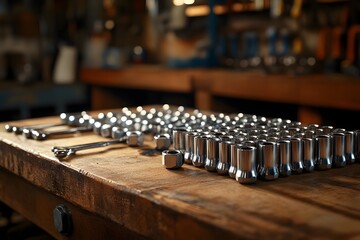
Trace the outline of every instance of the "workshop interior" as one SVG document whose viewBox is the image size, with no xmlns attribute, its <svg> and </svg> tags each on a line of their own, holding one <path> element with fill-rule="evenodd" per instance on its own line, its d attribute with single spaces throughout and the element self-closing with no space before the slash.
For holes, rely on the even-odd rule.
<svg viewBox="0 0 360 240">
<path fill-rule="evenodd" d="M 360 140 L 360 68 L 360 0 L 150 0 L 0 0 L 0 120 L 2 128 L 0 151 L 0 168 L 14 168 L 6 157 L 5 145 L 17 146 L 21 143 L 38 149 L 37 145 L 64 138 L 64 142 L 47 148 L 52 157 L 59 159 L 75 159 L 84 150 L 121 144 L 139 150 L 145 143 L 148 155 L 157 155 L 159 169 L 180 174 L 185 167 L 226 176 L 245 185 L 269 180 L 290 181 L 294 175 L 332 168 L 351 169 L 352 163 L 359 162 Z M 0 192 L 0 239 L 58 239 L 63 236 L 76 239 L 75 220 L 63 219 L 68 210 L 62 205 L 57 205 L 51 216 L 53 230 L 43 226 L 44 222 L 30 219 L 26 209 L 25 216 L 11 205 L 11 200 Z M 137 235 L 121 230 L 132 238 L 152 238 L 169 239 L 177 237 L 123 223 L 123 218 L 112 217 L 111 221 L 134 231 Z M 98 141 L 65 142 L 82 135 L 95 134 Z M 229 226 L 227 236 L 243 236 Z M 358 208 L 353 217 L 359 223 L 360 216 Z M 91 203 L 84 208 L 91 211 Z M 329 237 L 324 231 L 320 237 Z M 6 190 L 0 185 L 1 192 Z"/>
</svg>

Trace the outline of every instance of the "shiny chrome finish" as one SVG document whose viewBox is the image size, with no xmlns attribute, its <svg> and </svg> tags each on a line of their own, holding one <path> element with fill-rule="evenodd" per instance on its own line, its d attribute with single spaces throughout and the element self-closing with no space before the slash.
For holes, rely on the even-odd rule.
<svg viewBox="0 0 360 240">
<path fill-rule="evenodd" d="M 328 135 L 321 135 L 316 137 L 316 143 L 317 157 L 315 165 L 316 169 L 321 170 L 326 170 L 331 168 L 332 164 L 331 145 L 331 137 Z"/>
<path fill-rule="evenodd" d="M 219 144 L 221 140 L 220 138 L 215 137 L 211 137 L 206 140 L 206 146 L 207 152 L 206 156 L 205 169 L 208 171 L 214 172 L 217 171 L 216 169 L 219 159 Z"/>
<path fill-rule="evenodd" d="M 355 149 L 354 147 L 355 153 L 355 158 L 356 162 L 360 162 L 360 130 L 356 130 L 355 132 L 354 130 L 355 140 L 354 138 L 355 142 Z"/>
<path fill-rule="evenodd" d="M 304 160 L 303 162 L 305 171 L 310 172 L 314 171 L 315 165 L 315 140 L 311 138 L 304 138 L 302 139 L 303 143 L 303 152 Z"/>
<path fill-rule="evenodd" d="M 217 172 L 221 175 L 227 175 L 230 165 L 230 145 L 233 143 L 231 142 L 226 141 L 223 141 L 219 142 L 219 161 L 216 168 Z"/>
<path fill-rule="evenodd" d="M 346 131 L 345 134 L 345 154 L 346 162 L 347 164 L 351 164 L 355 163 L 355 150 L 354 152 L 355 143 L 354 132 L 352 131 Z"/>
<path fill-rule="evenodd" d="M 257 179 L 256 162 L 256 147 L 250 146 L 244 146 L 237 149 L 237 160 L 238 170 L 237 170 L 235 179 L 240 183 L 244 184 L 248 184 L 255 183 Z"/>
<path fill-rule="evenodd" d="M 95 142 L 91 143 L 72 146 L 64 147 L 60 147 L 54 146 L 52 149 L 53 154 L 54 152 L 55 157 L 60 158 L 62 159 L 74 154 L 79 151 L 89 149 L 103 147 L 108 146 L 114 144 L 126 142 L 129 146 L 141 146 L 143 143 L 143 133 L 138 131 L 133 131 L 135 132 L 128 132 L 125 137 L 119 139 L 115 139 L 110 141 Z"/>
<path fill-rule="evenodd" d="M 345 134 L 343 133 L 334 133 L 332 134 L 333 140 L 333 166 L 336 167 L 343 167 L 346 165 L 345 152 Z"/>
<path fill-rule="evenodd" d="M 267 141 L 260 144 L 260 148 L 262 153 L 262 158 L 259 175 L 262 179 L 267 180 L 274 180 L 278 178 L 279 176 L 279 172 L 277 164 L 277 145 L 275 142 L 271 142 Z"/>
<path fill-rule="evenodd" d="M 230 160 L 229 175 L 231 178 L 235 178 L 237 170 L 237 149 L 243 145 L 239 144 L 232 143 L 230 146 Z"/>
<path fill-rule="evenodd" d="M 174 127 L 173 132 L 172 130 L 173 136 L 173 146 L 175 150 L 179 150 L 180 151 L 184 154 L 185 150 L 185 134 L 187 131 L 185 127 Z"/>
<path fill-rule="evenodd" d="M 199 167 L 203 167 L 205 166 L 206 156 L 206 143 L 207 137 L 205 136 L 199 135 L 194 137 L 194 154 L 192 162 L 194 166 Z"/>
<path fill-rule="evenodd" d="M 183 155 L 179 150 L 164 150 L 162 153 L 162 164 L 165 168 L 170 169 L 176 169 L 181 168 L 184 162 Z"/>
<path fill-rule="evenodd" d="M 291 138 L 290 143 L 291 141 L 291 160 L 292 172 L 298 174 L 302 173 L 304 168 L 303 165 L 303 147 L 302 140 L 299 138 Z"/>
<path fill-rule="evenodd" d="M 47 131 L 37 130 L 32 129 L 31 132 L 32 139 L 42 141 L 40 140 L 45 140 L 50 137 L 56 135 L 72 134 L 75 133 L 86 132 L 91 131 L 91 128 L 85 127 L 76 127 L 78 128 L 73 128 L 62 130 Z"/>
<path fill-rule="evenodd" d="M 185 135 L 185 147 L 184 158 L 184 162 L 187 164 L 192 164 L 192 160 L 194 155 L 194 139 L 197 134 L 198 136 L 198 133 L 194 132 L 186 132 Z"/>
<path fill-rule="evenodd" d="M 291 145 L 290 140 L 279 140 L 278 143 L 279 169 L 280 176 L 284 177 L 292 175 L 291 174 L 291 151 L 290 147 Z"/>
<path fill-rule="evenodd" d="M 171 139 L 170 134 L 166 133 L 162 133 L 164 134 L 156 134 L 154 137 L 155 145 L 155 149 L 161 151 L 168 150 L 171 144 Z"/>
</svg>

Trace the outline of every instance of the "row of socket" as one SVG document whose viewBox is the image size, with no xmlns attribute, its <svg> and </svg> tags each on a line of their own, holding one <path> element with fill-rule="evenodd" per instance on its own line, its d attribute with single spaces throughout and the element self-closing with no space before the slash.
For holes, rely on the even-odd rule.
<svg viewBox="0 0 360 240">
<path fill-rule="evenodd" d="M 163 151 L 163 165 L 167 168 L 172 169 L 181 167 L 183 163 L 191 164 L 197 167 L 202 167 L 211 172 L 217 172 L 221 175 L 228 175 L 241 183 L 253 183 L 259 178 L 265 180 L 273 180 L 281 176 L 287 176 L 304 172 L 311 172 L 316 169 L 325 170 L 334 167 L 340 167 L 360 161 L 360 131 L 347 131 L 343 129 L 334 129 L 330 126 L 321 126 L 314 124 L 305 127 L 296 121 L 294 128 L 294 123 L 289 123 L 287 127 L 283 125 L 274 132 L 272 127 L 265 127 L 260 129 L 239 127 L 230 127 L 222 130 L 209 128 L 198 129 L 174 128 L 172 137 L 174 150 Z"/>
</svg>

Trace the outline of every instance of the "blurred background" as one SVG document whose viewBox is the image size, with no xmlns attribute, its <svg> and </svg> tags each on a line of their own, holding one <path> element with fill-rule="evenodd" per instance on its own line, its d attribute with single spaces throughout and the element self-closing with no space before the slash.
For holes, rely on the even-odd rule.
<svg viewBox="0 0 360 240">
<path fill-rule="evenodd" d="M 207 70 L 199 86 L 203 91 L 208 79 L 225 82 L 227 78 L 253 78 L 254 84 L 257 77 L 298 81 L 329 77 L 329 86 L 334 75 L 338 81 L 353 81 L 355 90 L 360 88 L 356 80 L 359 76 L 360 36 L 360 2 L 355 0 L 173 0 L 166 1 L 152 0 L 88 0 L 71 1 L 67 0 L 0 0 L 0 117 L 2 121 L 51 115 L 66 111 L 76 111 L 138 105 L 167 103 L 227 112 L 233 111 L 302 120 L 299 114 L 307 114 L 305 120 L 344 127 L 357 127 L 359 103 L 329 104 L 307 104 L 303 106 L 293 100 L 238 96 L 234 94 L 211 94 L 211 103 L 205 98 L 199 98 L 198 69 L 218 69 L 213 78 Z M 191 80 L 191 89 L 186 91 L 170 89 L 162 72 L 167 72 L 167 78 L 174 79 L 181 73 Z M 154 78 L 146 79 L 152 74 L 163 80 L 163 86 L 147 86 Z M 128 79 L 129 84 L 122 84 L 122 79 Z M 135 87 L 130 82 L 141 81 Z M 269 91 L 261 87 L 256 91 Z M 323 82 L 317 90 L 322 91 Z M 338 97 L 335 91 L 333 97 Z M 179 86 L 183 84 L 179 79 Z"/>
</svg>

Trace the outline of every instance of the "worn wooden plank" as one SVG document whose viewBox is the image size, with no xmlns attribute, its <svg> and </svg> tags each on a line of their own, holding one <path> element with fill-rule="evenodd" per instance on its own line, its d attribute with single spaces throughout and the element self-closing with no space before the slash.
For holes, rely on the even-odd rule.
<svg viewBox="0 0 360 240">
<path fill-rule="evenodd" d="M 354 164 L 344 168 L 289 177 L 272 182 L 258 181 L 255 185 L 244 186 L 229 178 L 206 172 L 205 170 L 186 165 L 180 170 L 170 171 L 161 167 L 161 156 L 145 156 L 141 154 L 143 150 L 153 148 L 153 143 L 148 140 L 142 148 L 129 148 L 122 144 L 101 149 L 81 152 L 66 161 L 61 162 L 52 156 L 50 149 L 53 145 L 63 146 L 96 141 L 103 139 L 90 133 L 64 139 L 53 139 L 41 142 L 32 141 L 4 132 L 2 123 L 0 127 L 0 167 L 5 169 L 37 186 L 82 208 L 91 213 L 95 213 L 143 236 L 161 239 L 192 239 L 247 238 L 256 239 L 263 237 L 304 239 L 310 237 L 328 239 L 359 238 L 360 234 L 360 164 Z M 56 118 L 47 118 L 20 122 L 24 124 L 56 120 Z"/>
</svg>

